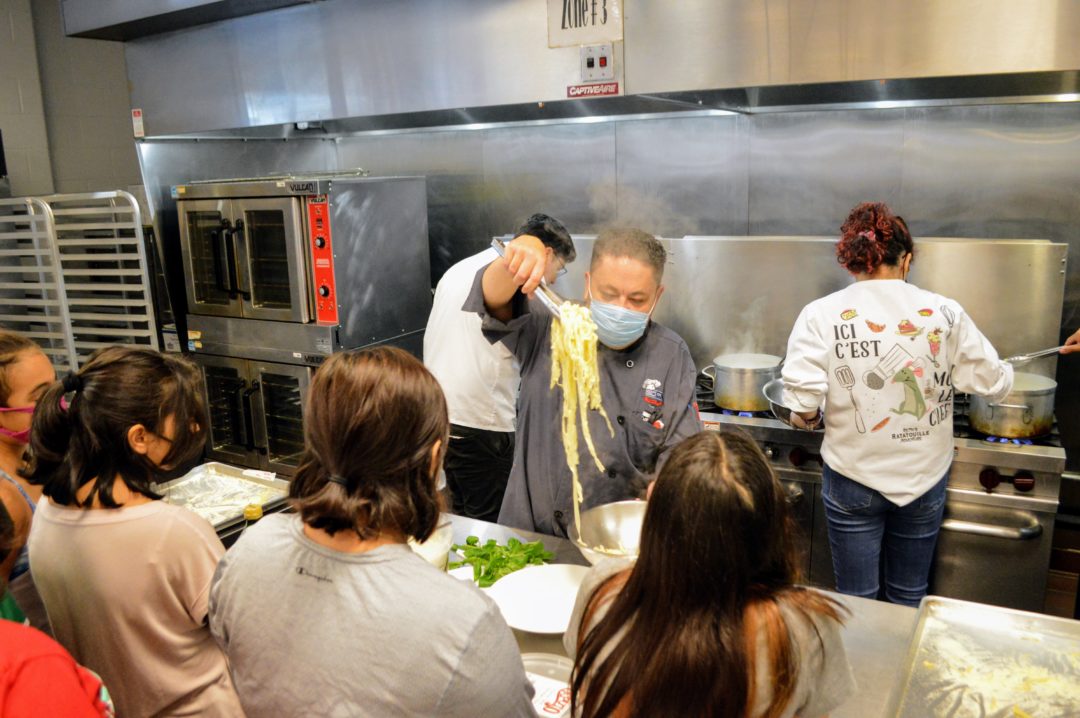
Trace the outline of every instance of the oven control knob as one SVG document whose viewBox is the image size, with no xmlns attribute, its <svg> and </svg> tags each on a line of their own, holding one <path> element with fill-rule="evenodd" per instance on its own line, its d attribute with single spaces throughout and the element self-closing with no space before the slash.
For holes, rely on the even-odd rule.
<svg viewBox="0 0 1080 718">
<path fill-rule="evenodd" d="M 803 447 L 794 447 L 789 454 L 789 460 L 792 465 L 797 468 L 805 464 L 809 457 L 808 453 Z"/>
<path fill-rule="evenodd" d="M 1013 485 L 1016 490 L 1022 492 L 1028 492 L 1034 489 L 1035 484 L 1035 480 L 1034 476 L 1027 472 L 1020 472 L 1015 475 L 1013 479 Z"/>
<path fill-rule="evenodd" d="M 330 288 L 326 285 L 322 285 L 318 287 L 318 292 L 321 297 L 328 297 L 330 294 Z"/>
<path fill-rule="evenodd" d="M 321 236 L 317 236 L 314 241 L 315 247 L 321 249 L 326 246 L 326 242 L 325 237 Z"/>
<path fill-rule="evenodd" d="M 767 459 L 772 460 L 775 458 L 776 452 L 775 448 L 771 445 L 767 444 L 763 446 L 763 452 Z"/>
<path fill-rule="evenodd" d="M 979 475 L 979 483 L 985 488 L 987 492 L 990 492 L 1000 484 L 1001 480 L 1000 472 L 993 468 L 986 468 L 981 471 Z"/>
</svg>

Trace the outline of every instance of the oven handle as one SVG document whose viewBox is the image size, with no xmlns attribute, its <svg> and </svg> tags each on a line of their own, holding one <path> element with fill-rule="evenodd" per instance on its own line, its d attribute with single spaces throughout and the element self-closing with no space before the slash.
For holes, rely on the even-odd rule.
<svg viewBox="0 0 1080 718">
<path fill-rule="evenodd" d="M 242 399 L 244 418 L 246 437 L 246 449 L 250 452 L 256 450 L 254 434 L 254 408 L 252 400 L 252 396 L 261 389 L 258 381 L 254 381 L 248 389 L 243 392 Z"/>
<path fill-rule="evenodd" d="M 225 253 L 224 236 L 229 230 L 229 219 L 222 219 L 221 227 L 210 232 L 211 247 L 214 254 L 214 260 L 213 264 L 216 287 L 233 298 L 237 295 L 229 283 L 226 268 L 228 264 L 227 255 L 223 257 Z M 223 266 L 223 258 L 225 263 Z"/>
<path fill-rule="evenodd" d="M 1009 527 L 957 519 L 945 519 L 942 524 L 941 529 L 959 533 L 982 536 L 986 536 L 1014 540 L 1029 540 L 1039 537 L 1042 533 L 1043 529 L 1041 524 L 1036 517 L 1029 515 L 1029 521 L 1021 527 Z"/>
<path fill-rule="evenodd" d="M 245 300 L 250 300 L 250 293 L 246 291 L 240 286 L 239 273 L 236 254 L 236 240 L 243 241 L 243 231 L 244 223 L 242 219 L 237 219 L 234 226 L 229 227 L 225 231 L 230 240 L 227 256 L 229 281 L 232 291 L 232 296 L 240 295 Z"/>
</svg>

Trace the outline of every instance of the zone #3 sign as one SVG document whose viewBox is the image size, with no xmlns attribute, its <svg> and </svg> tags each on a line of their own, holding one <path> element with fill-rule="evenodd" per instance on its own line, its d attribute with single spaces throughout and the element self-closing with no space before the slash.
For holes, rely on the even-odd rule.
<svg viewBox="0 0 1080 718">
<path fill-rule="evenodd" d="M 623 40 L 623 29 L 622 0 L 547 0 L 549 48 L 562 47 L 614 42 Z"/>
</svg>

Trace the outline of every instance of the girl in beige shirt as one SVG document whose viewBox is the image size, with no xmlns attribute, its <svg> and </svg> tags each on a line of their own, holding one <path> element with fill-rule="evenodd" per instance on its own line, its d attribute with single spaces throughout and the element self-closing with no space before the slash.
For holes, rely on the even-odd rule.
<svg viewBox="0 0 1080 718">
<path fill-rule="evenodd" d="M 56 638 L 81 663 L 98 673 L 112 692 L 119 716 L 242 716 L 225 660 L 207 628 L 207 595 L 215 567 L 225 551 L 209 523 L 189 511 L 162 502 L 152 486 L 200 458 L 208 422 L 197 369 L 183 359 L 144 349 L 113 347 L 99 352 L 78 372 L 51 386 L 38 403 L 31 434 L 31 481 L 44 487 L 29 540 L 31 565 Z"/>
</svg>

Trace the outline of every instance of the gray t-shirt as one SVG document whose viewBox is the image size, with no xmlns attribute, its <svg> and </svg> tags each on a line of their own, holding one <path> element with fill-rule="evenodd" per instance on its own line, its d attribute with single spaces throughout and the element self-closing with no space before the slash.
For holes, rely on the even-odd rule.
<svg viewBox="0 0 1080 718">
<path fill-rule="evenodd" d="M 800 612 L 782 604 L 780 609 L 797 652 L 798 677 L 791 699 L 781 714 L 781 718 L 821 718 L 848 699 L 855 690 L 855 683 L 840 634 L 841 626 L 829 617 L 817 615 L 810 621 Z M 591 568 L 580 586 L 574 610 L 564 638 L 564 646 L 571 658 L 575 658 L 582 621 L 589 599 L 610 577 L 633 566 L 633 562 L 623 559 L 606 559 Z M 764 635 L 760 635 L 757 645 L 754 694 L 754 717 L 762 715 L 772 699 L 772 686 Z M 616 593 L 610 593 L 593 612 L 588 630 L 594 627 L 607 612 Z"/>
<path fill-rule="evenodd" d="M 702 430 L 695 399 L 696 370 L 686 342 L 672 330 L 651 321 L 642 339 L 623 351 L 598 345 L 597 358 L 602 404 L 610 420 L 612 434 L 598 411 L 587 411 L 589 430 L 605 472 L 598 471 L 583 440 L 579 441 L 578 469 L 583 492 L 582 510 L 617 501 L 644 497 L 646 488 L 677 444 Z M 521 375 L 514 460 L 498 522 L 504 525 L 559 536 L 568 536 L 568 526 L 573 519 L 572 482 L 561 438 L 562 397 L 560 387 L 551 388 L 551 316 L 535 299 L 527 301 L 520 291 L 513 300 L 513 319 L 505 324 L 488 313 L 483 302 L 482 267 L 474 278 L 473 287 L 462 309 L 481 315 L 484 334 L 492 342 L 501 341 L 520 361 Z"/>
<path fill-rule="evenodd" d="M 362 554 L 345 554 L 322 546 L 305 537 L 298 515 L 269 515 L 247 530 L 220 563 L 210 591 L 210 627 L 227 656 L 236 688 L 248 716 L 389 716 L 532 717 L 532 687 L 527 681 L 517 644 L 494 602 L 470 583 L 455 580 L 424 561 L 403 544 L 386 545 Z"/>
</svg>

